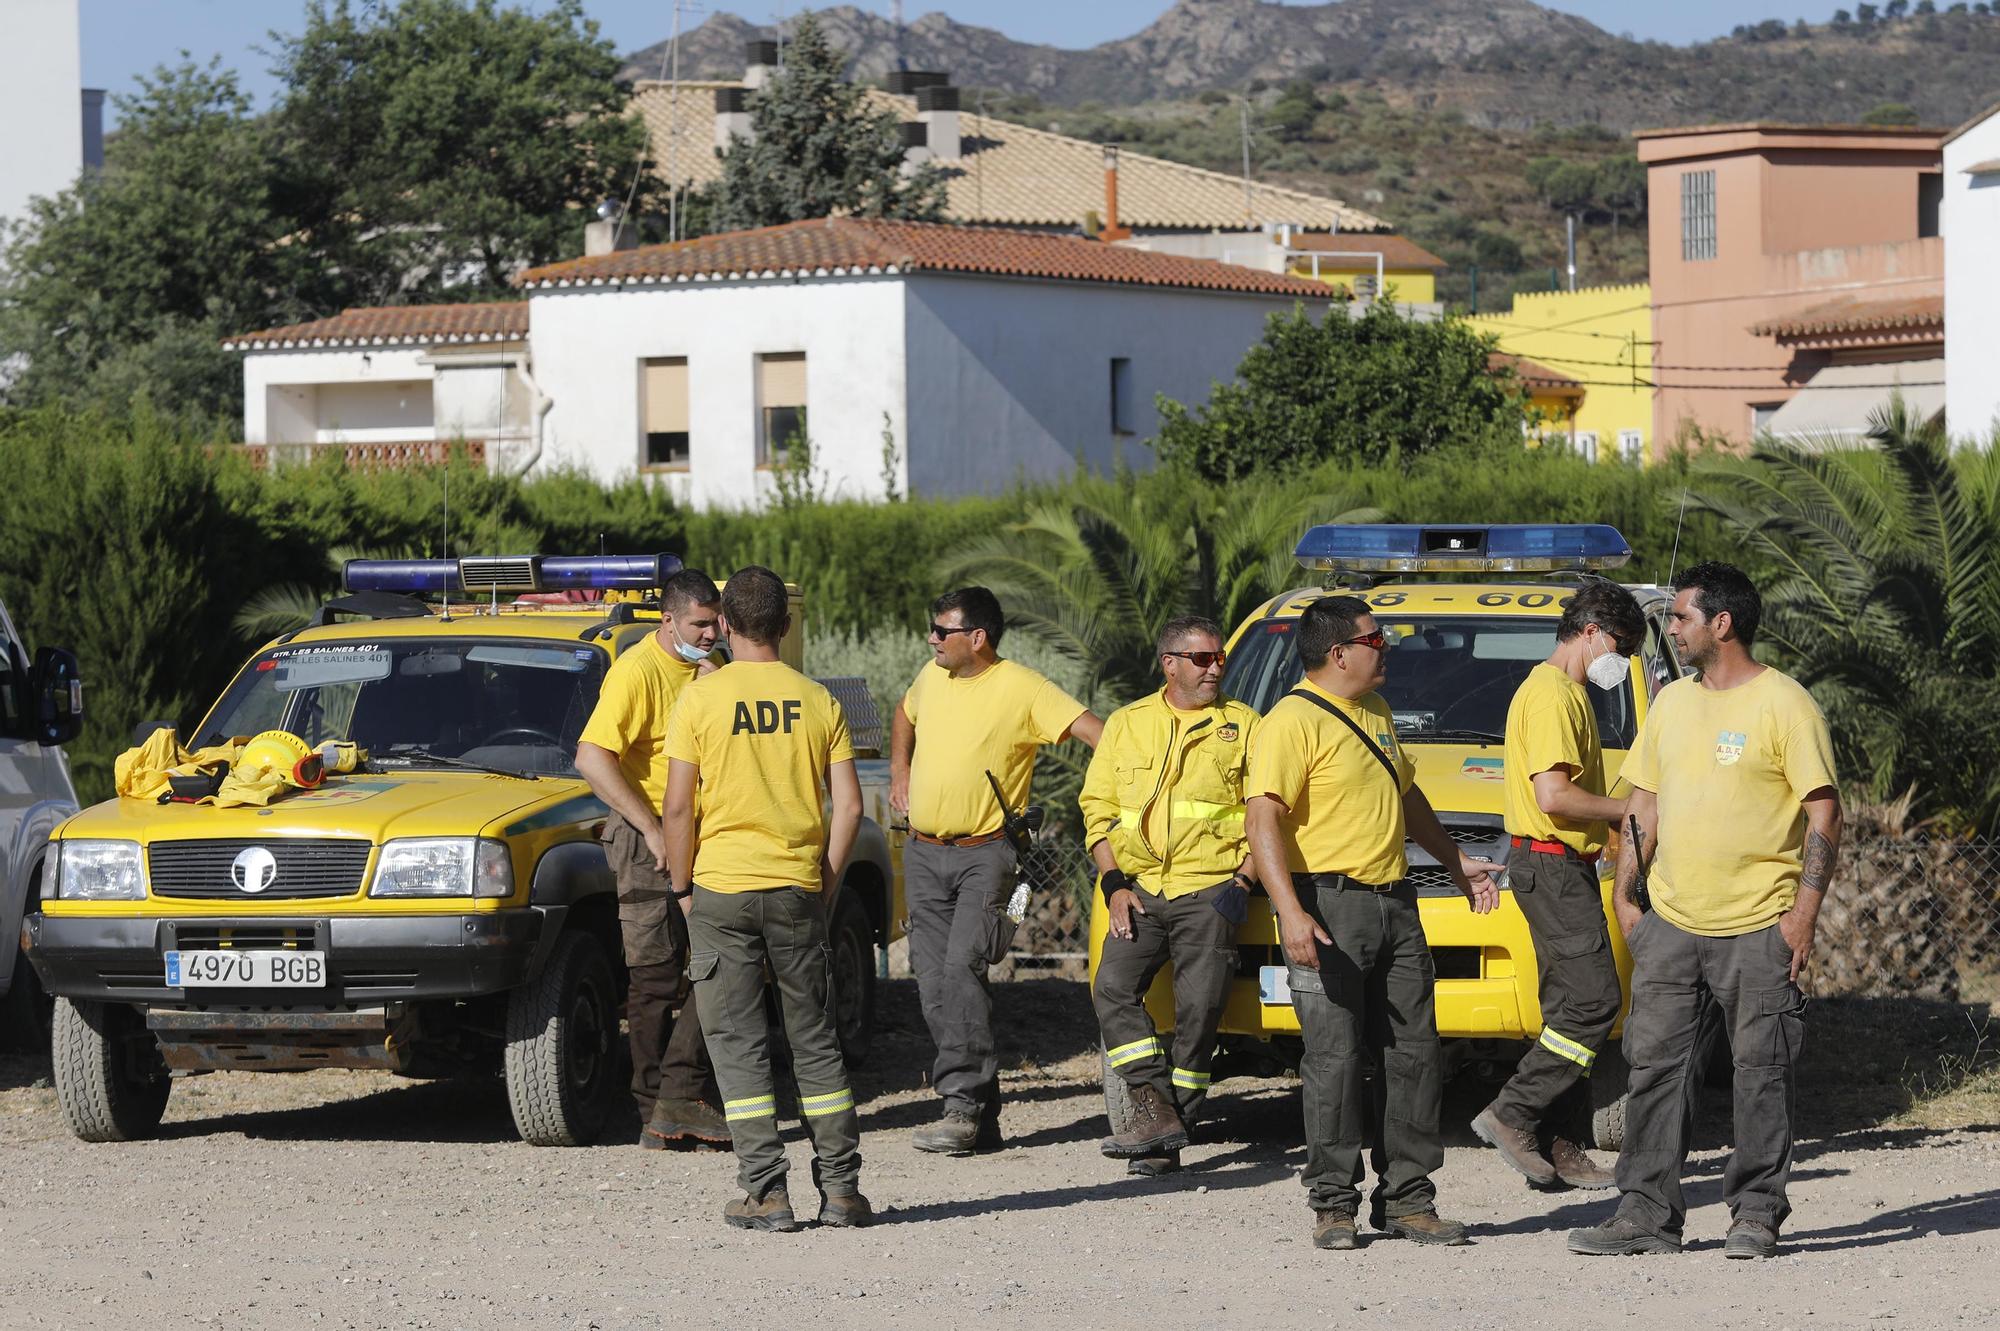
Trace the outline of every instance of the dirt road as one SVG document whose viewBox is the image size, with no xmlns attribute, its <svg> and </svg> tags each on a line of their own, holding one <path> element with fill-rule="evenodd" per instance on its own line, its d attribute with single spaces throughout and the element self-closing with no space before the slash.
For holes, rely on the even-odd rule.
<svg viewBox="0 0 2000 1331">
<path fill-rule="evenodd" d="M 566 1152 L 518 1145 L 498 1085 L 416 1084 L 373 1074 L 215 1075 L 177 1084 L 164 1140 L 125 1146 L 84 1146 L 70 1139 L 36 1060 L 0 1059 L 0 1326 L 72 1328 L 734 1328 L 1241 1327 L 1504 1327 L 1845 1328 L 1992 1327 L 2000 1314 L 2000 1136 L 1975 1130 L 1856 1127 L 1881 1118 L 1841 1023 L 1818 1026 L 1784 1256 L 1766 1263 L 1726 1263 L 1720 1253 L 1723 1102 L 1713 1097 L 1692 1173 L 1690 1249 L 1676 1258 L 1580 1260 L 1564 1252 L 1563 1231 L 1606 1214 L 1605 1194 L 1531 1194 L 1459 1127 L 1440 1180 L 1444 1210 L 1475 1225 L 1476 1245 L 1444 1251 L 1381 1239 L 1347 1255 L 1313 1251 L 1303 1197 L 1296 1086 L 1231 1081 L 1215 1099 L 1220 1116 L 1174 1178 L 1131 1180 L 1095 1149 L 1103 1129 L 1087 997 L 1073 982 L 1018 982 L 995 990 L 1007 1045 L 1006 1152 L 963 1161 L 915 1154 L 908 1133 L 935 1112 L 917 1074 L 926 1054 L 909 982 L 885 989 L 883 1035 L 862 1074 L 865 1184 L 884 1221 L 869 1231 L 755 1235 L 725 1229 L 717 1214 L 734 1189 L 731 1157 L 640 1152 L 622 1124 L 619 1144 Z M 1480 1087 L 1459 1085 L 1447 1100 L 1448 1121 L 1460 1125 L 1481 1103 Z M 804 1209 L 811 1194 L 804 1141 L 793 1143 L 793 1199 Z"/>
</svg>

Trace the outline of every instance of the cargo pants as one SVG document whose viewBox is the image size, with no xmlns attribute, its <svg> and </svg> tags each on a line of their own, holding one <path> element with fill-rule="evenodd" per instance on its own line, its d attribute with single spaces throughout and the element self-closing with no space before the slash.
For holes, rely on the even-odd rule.
<svg viewBox="0 0 2000 1331">
<path fill-rule="evenodd" d="M 1150 1085 L 1188 1121 L 1193 1123 L 1209 1091 L 1218 1024 L 1237 965 L 1235 926 L 1213 907 L 1230 883 L 1225 882 L 1173 899 L 1134 887 L 1146 914 L 1132 913 L 1133 938 L 1105 936 L 1092 993 L 1107 1060 L 1130 1086 Z M 1164 1038 L 1156 1030 L 1144 1000 L 1163 964 L 1173 967 L 1174 1027 Z"/>
<path fill-rule="evenodd" d="M 788 1166 L 778 1124 L 778 1103 L 765 1002 L 765 967 L 776 990 L 799 1096 L 799 1111 L 815 1151 L 814 1182 L 829 1196 L 858 1192 L 860 1164 L 858 1119 L 834 1023 L 831 958 L 820 893 L 792 887 L 730 893 L 716 892 L 696 886 L 689 920 L 690 968 L 739 1168 L 738 1181 L 750 1197 L 759 1199 L 785 1182 Z"/>
<path fill-rule="evenodd" d="M 615 811 L 608 817 L 603 836 L 609 866 L 615 875 L 623 954 L 628 973 L 626 1010 L 633 1077 L 631 1089 L 643 1124 L 650 1119 L 657 1099 L 713 1102 L 715 1095 L 713 1070 L 704 1044 L 696 1003 L 687 978 L 688 928 L 682 912 L 672 898 L 670 880 L 658 869 L 641 833 Z"/>
<path fill-rule="evenodd" d="M 1622 1041 L 1630 1070 L 1624 1141 L 1618 1158 L 1619 1215 L 1650 1232 L 1679 1241 L 1687 1214 L 1680 1178 L 1690 1146 L 1693 1112 L 1689 1084 L 1700 1076 L 1704 1017 L 1717 1010 L 1729 1035 L 1733 1058 L 1734 1149 L 1724 1173 L 1724 1198 L 1734 1219 L 1754 1220 L 1778 1231 L 1790 1212 L 1786 1186 L 1792 1161 L 1795 1068 L 1804 1040 L 1804 996 L 1789 976 L 1791 952 L 1776 925 L 1729 938 L 1701 936 L 1681 930 L 1654 911 L 1644 915 L 1627 940 L 1634 960 L 1632 1004 Z"/>
<path fill-rule="evenodd" d="M 1363 1175 L 1362 1152 L 1375 1127 L 1372 1157 L 1377 1179 L 1374 1197 L 1389 1218 L 1435 1210 L 1434 1172 L 1444 1163 L 1440 1125 L 1442 1058 L 1435 1020 L 1435 967 L 1419 917 L 1414 887 L 1405 880 L 1378 891 L 1337 874 L 1295 874 L 1292 879 L 1301 904 L 1334 942 L 1320 945 L 1317 970 L 1288 964 L 1288 979 L 1305 1044 L 1301 1067 L 1307 1159 L 1303 1177 L 1313 1211 L 1357 1212 Z M 1373 1106 L 1367 1102 L 1366 1061 L 1377 1061 Z"/>
<path fill-rule="evenodd" d="M 1538 962 L 1542 1033 L 1493 1102 L 1494 1114 L 1511 1127 L 1585 1145 L 1590 1144 L 1590 1072 L 1614 1025 L 1623 996 L 1609 940 L 1606 916 L 1596 867 L 1574 856 L 1540 852 L 1524 846 L 1512 848 L 1506 863 L 1512 892 L 1528 923 Z"/>
<path fill-rule="evenodd" d="M 904 843 L 902 862 L 911 964 L 917 978 L 922 1012 L 937 1051 L 930 1081 L 949 1111 L 991 1118 L 999 1108 L 998 1067 L 987 978 L 988 968 L 1003 958 L 1017 927 L 1004 911 L 1015 884 L 1016 852 L 1003 838 L 972 847 L 929 844 L 912 838 Z"/>
</svg>

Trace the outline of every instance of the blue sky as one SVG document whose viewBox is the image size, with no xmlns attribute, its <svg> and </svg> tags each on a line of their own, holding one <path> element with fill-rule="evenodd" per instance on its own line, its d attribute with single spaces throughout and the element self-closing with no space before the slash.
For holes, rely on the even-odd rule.
<svg viewBox="0 0 2000 1331">
<path fill-rule="evenodd" d="M 201 62 L 216 54 L 237 71 L 261 105 L 275 86 L 261 52 L 269 29 L 295 30 L 302 6 L 294 0 L 80 0 L 84 83 L 118 93 L 132 91 L 137 77 L 189 50 Z M 904 0 L 908 19 L 939 9 L 962 22 L 997 28 L 1016 39 L 1082 48 L 1138 31 L 1164 11 L 1170 0 L 966 0 Z M 1826 19 L 1838 5 L 1817 0 L 1744 4 L 1742 0 L 1674 0 L 1670 5 L 1633 0 L 1542 0 L 1550 7 L 1582 15 L 1609 31 L 1679 43 L 1720 35 L 1740 22 L 1768 17 Z M 665 38 L 670 29 L 673 0 L 586 0 L 586 9 L 622 52 Z M 692 26 L 712 12 L 729 11 L 758 23 L 800 10 L 799 0 L 703 0 L 684 9 L 683 25 Z M 891 0 L 850 0 L 864 8 L 888 14 Z M 532 8 L 544 8 L 548 0 L 521 0 Z"/>
</svg>

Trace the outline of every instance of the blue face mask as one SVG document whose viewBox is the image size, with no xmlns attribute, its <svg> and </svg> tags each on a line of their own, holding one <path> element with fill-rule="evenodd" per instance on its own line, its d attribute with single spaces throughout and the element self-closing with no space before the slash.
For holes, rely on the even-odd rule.
<svg viewBox="0 0 2000 1331">
<path fill-rule="evenodd" d="M 698 663 L 709 659 L 713 649 L 703 649 L 689 644 L 679 639 L 677 635 L 673 638 L 676 651 L 686 661 L 690 663 Z"/>
</svg>

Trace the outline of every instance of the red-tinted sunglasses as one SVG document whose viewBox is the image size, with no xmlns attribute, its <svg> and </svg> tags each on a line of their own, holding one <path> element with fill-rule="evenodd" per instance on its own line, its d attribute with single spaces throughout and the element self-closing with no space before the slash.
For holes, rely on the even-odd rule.
<svg viewBox="0 0 2000 1331">
<path fill-rule="evenodd" d="M 1164 655 L 1186 659 L 1197 668 L 1205 670 L 1226 663 L 1226 651 L 1175 651 L 1163 653 Z"/>
<path fill-rule="evenodd" d="M 1379 630 L 1335 644 L 1336 646 L 1363 645 L 1378 651 L 1386 650 L 1389 640 L 1385 631 Z"/>
</svg>

